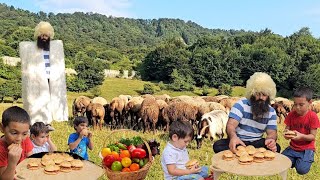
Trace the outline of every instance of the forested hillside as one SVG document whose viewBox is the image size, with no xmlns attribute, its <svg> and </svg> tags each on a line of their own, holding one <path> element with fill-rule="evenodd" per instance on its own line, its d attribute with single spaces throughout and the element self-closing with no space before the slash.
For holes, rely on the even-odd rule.
<svg viewBox="0 0 320 180">
<path fill-rule="evenodd" d="M 264 29 L 259 32 L 213 29 L 206 29 L 193 22 L 187 22 L 177 19 L 137 19 L 109 17 L 98 14 L 77 12 L 72 14 L 61 13 L 55 14 L 51 13 L 47 14 L 43 12 L 35 13 L 0 4 L 0 56 L 18 56 L 18 45 L 20 41 L 33 40 L 34 27 L 40 20 L 49 21 L 55 28 L 55 39 L 61 39 L 64 43 L 66 62 L 66 66 L 74 68 L 79 74 L 74 77 L 68 77 L 67 84 L 69 91 L 85 91 L 95 87 L 103 82 L 102 70 L 106 68 L 120 70 L 137 70 L 138 78 L 159 83 L 162 88 L 176 91 L 193 90 L 195 86 L 205 89 L 209 87 L 222 88 L 230 88 L 230 86 L 244 86 L 246 81 L 254 72 L 260 71 L 269 73 L 276 83 L 279 95 L 289 97 L 294 88 L 301 86 L 310 86 L 315 92 L 315 96 L 320 98 L 320 43 L 319 39 L 314 38 L 307 27 L 303 27 L 298 31 L 287 37 L 283 37 L 274 33 L 269 29 Z M 8 79 L 9 67 L 3 66 L 0 72 L 0 77 L 4 79 L 0 85 L 7 80 L 12 81 L 18 78 Z"/>
</svg>

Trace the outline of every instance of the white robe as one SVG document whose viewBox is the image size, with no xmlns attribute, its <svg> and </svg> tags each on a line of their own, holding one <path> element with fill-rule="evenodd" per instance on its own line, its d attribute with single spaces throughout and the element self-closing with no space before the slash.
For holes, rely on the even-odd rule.
<svg viewBox="0 0 320 180">
<path fill-rule="evenodd" d="M 22 42 L 19 44 L 19 48 L 22 70 L 22 92 L 23 106 L 30 116 L 32 124 L 36 122 L 43 122 L 46 124 L 50 124 L 53 120 L 60 121 L 68 121 L 68 113 L 67 98 L 66 87 L 65 66 L 63 44 L 61 40 L 50 41 L 50 87 L 49 85 L 45 70 L 45 65 L 43 57 L 43 51 L 37 47 L 36 42 Z"/>
</svg>

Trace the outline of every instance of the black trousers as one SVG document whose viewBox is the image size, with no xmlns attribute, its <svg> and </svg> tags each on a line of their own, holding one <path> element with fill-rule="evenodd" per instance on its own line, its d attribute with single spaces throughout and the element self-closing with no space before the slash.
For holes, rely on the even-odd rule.
<svg viewBox="0 0 320 180">
<path fill-rule="evenodd" d="M 227 150 L 229 149 L 229 145 L 230 139 L 223 139 L 216 141 L 213 145 L 213 149 L 215 153 L 221 152 L 222 151 Z M 255 141 L 249 142 L 251 141 L 243 141 L 247 146 L 250 145 L 254 146 L 256 148 L 264 147 L 264 148 L 268 149 L 265 145 L 265 138 L 262 138 L 262 139 Z M 276 144 L 277 148 L 277 152 L 280 153 L 281 148 L 279 144 L 277 142 Z"/>
</svg>

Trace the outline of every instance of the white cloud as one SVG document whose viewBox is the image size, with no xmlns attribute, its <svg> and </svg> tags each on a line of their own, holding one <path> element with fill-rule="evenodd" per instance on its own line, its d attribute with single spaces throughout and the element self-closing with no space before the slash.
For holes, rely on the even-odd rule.
<svg viewBox="0 0 320 180">
<path fill-rule="evenodd" d="M 36 0 L 36 3 L 38 7 L 39 5 L 41 11 L 47 12 L 60 13 L 72 13 L 77 11 L 78 12 L 90 12 L 102 14 L 107 15 L 111 15 L 117 17 L 129 17 L 131 16 L 129 12 L 128 13 L 128 9 L 131 5 L 131 4 L 130 0 Z"/>
</svg>

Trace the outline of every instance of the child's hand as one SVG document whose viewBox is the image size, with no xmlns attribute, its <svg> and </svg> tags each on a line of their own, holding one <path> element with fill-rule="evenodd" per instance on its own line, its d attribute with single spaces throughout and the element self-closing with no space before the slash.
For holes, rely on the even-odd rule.
<svg viewBox="0 0 320 180">
<path fill-rule="evenodd" d="M 88 138 L 92 138 L 93 134 L 91 131 L 88 131 Z"/>
<path fill-rule="evenodd" d="M 194 166 L 190 169 L 191 173 L 192 174 L 199 173 L 201 170 L 201 166 Z"/>
<path fill-rule="evenodd" d="M 82 138 L 85 136 L 88 136 L 88 130 L 86 129 L 82 129 L 82 130 L 79 135 L 81 139 Z"/>
<path fill-rule="evenodd" d="M 295 130 L 294 131 L 296 134 L 297 135 L 293 138 L 290 139 L 297 140 L 301 140 L 303 135 L 305 135 Z"/>
<path fill-rule="evenodd" d="M 8 153 L 8 162 L 14 162 L 12 163 L 17 164 L 20 159 L 22 153 L 22 149 L 20 144 L 11 144 L 8 148 L 9 152 Z"/>
</svg>

